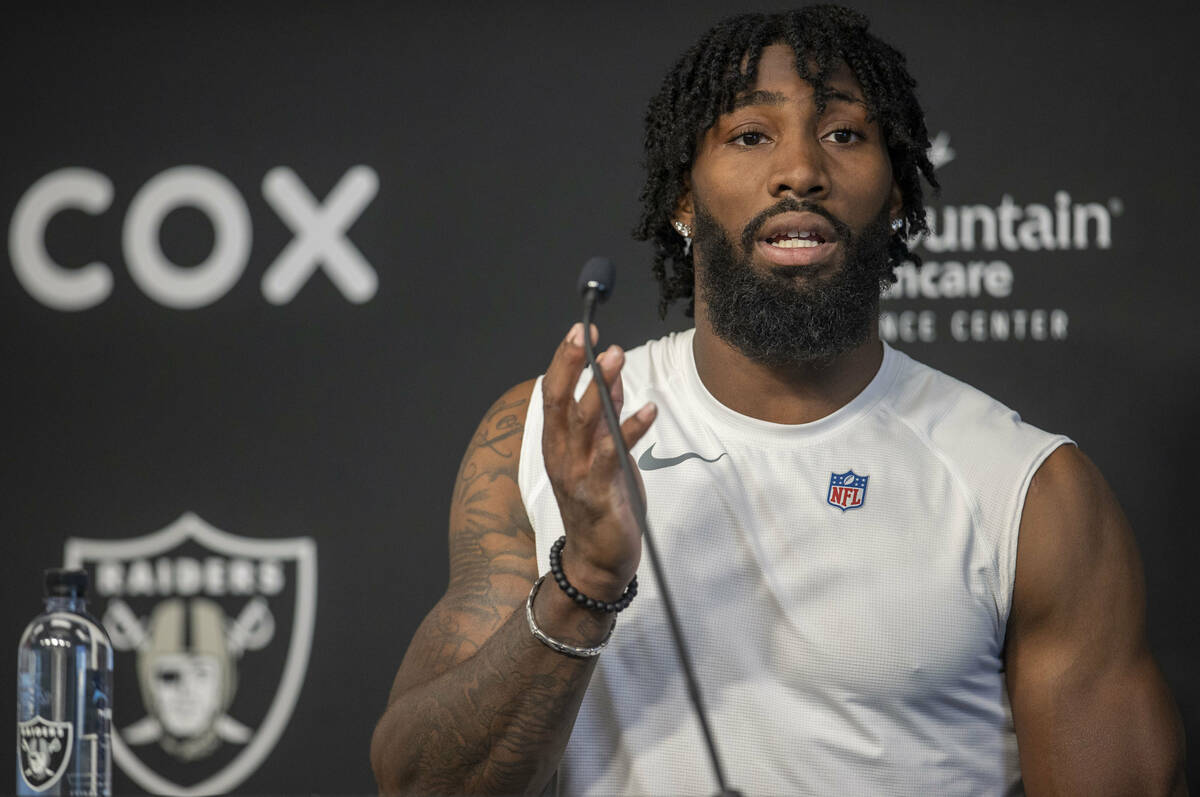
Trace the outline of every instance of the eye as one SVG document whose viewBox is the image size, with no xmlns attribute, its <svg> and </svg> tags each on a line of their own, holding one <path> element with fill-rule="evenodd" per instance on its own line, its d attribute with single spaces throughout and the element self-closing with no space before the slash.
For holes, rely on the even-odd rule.
<svg viewBox="0 0 1200 797">
<path fill-rule="evenodd" d="M 847 127 L 842 127 L 828 133 L 824 138 L 838 144 L 850 144 L 859 142 L 864 140 L 864 136 L 854 129 Z"/>
<path fill-rule="evenodd" d="M 746 130 L 738 134 L 731 139 L 731 143 L 737 144 L 746 147 L 752 147 L 764 142 L 768 138 L 764 132 L 755 130 Z"/>
</svg>

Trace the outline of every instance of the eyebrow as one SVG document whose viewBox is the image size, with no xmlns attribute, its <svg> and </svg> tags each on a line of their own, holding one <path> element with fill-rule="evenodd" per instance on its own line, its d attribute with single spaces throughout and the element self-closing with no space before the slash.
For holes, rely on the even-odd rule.
<svg viewBox="0 0 1200 797">
<path fill-rule="evenodd" d="M 756 90 L 736 97 L 733 106 L 734 111 L 745 107 L 758 105 L 779 106 L 787 102 L 787 95 L 780 92 L 761 90 Z M 865 101 L 853 95 L 830 87 L 827 97 L 832 100 L 865 106 Z"/>
<path fill-rule="evenodd" d="M 776 92 L 763 90 L 755 90 L 737 97 L 734 102 L 733 107 L 734 110 L 750 106 L 759 105 L 764 105 L 777 106 L 785 104 L 787 100 L 786 95 L 780 92 Z"/>
</svg>

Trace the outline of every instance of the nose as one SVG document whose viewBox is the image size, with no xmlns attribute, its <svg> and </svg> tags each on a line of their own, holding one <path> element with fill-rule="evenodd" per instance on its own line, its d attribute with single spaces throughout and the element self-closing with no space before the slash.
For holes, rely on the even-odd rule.
<svg viewBox="0 0 1200 797">
<path fill-rule="evenodd" d="M 772 197 L 781 198 L 789 194 L 797 198 L 822 198 L 829 192 L 830 182 L 824 150 L 820 142 L 805 136 L 794 136 L 775 148 L 769 187 Z"/>
</svg>

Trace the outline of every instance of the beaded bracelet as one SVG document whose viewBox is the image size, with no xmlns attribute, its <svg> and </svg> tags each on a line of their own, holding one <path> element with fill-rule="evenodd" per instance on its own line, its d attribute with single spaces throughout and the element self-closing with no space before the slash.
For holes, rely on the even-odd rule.
<svg viewBox="0 0 1200 797">
<path fill-rule="evenodd" d="M 557 539 L 551 548 L 549 556 L 551 574 L 560 588 L 578 605 L 591 609 L 599 610 L 609 613 L 619 613 L 628 607 L 633 598 L 637 593 L 637 579 L 635 575 L 618 600 L 614 602 L 608 602 L 587 597 L 568 582 L 562 567 L 561 555 L 566 543 L 565 535 Z"/>
</svg>

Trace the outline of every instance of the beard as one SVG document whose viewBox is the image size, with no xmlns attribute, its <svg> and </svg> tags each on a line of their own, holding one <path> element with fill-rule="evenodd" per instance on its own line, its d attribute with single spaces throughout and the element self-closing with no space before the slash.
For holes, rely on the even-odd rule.
<svg viewBox="0 0 1200 797">
<path fill-rule="evenodd" d="M 702 268 L 697 269 L 697 285 L 714 332 L 749 358 L 770 366 L 824 363 L 865 343 L 877 317 L 880 295 L 890 284 L 892 268 L 888 256 L 890 228 L 887 209 L 858 233 L 817 205 L 787 198 L 752 219 L 744 230 L 739 253 L 718 223 L 697 202 L 693 243 L 703 254 Z M 829 278 L 798 285 L 788 279 L 813 267 L 776 267 L 768 274 L 759 274 L 751 263 L 758 230 L 773 216 L 790 211 L 808 211 L 822 216 L 832 224 L 843 247 L 844 261 L 840 269 Z"/>
</svg>

